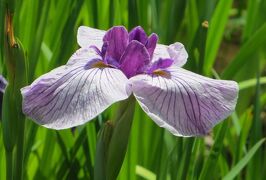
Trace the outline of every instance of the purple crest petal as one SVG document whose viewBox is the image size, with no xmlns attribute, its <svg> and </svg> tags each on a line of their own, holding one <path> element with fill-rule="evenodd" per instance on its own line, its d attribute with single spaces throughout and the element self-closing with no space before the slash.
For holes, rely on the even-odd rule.
<svg viewBox="0 0 266 180">
<path fill-rule="evenodd" d="M 107 31 L 103 39 L 103 41 L 106 47 L 105 47 L 106 49 L 105 58 L 110 57 L 118 61 L 120 61 L 119 60 L 124 52 L 128 44 L 128 33 L 124 26 L 116 26 Z"/>
<path fill-rule="evenodd" d="M 231 114 L 234 110 L 236 105 L 238 94 L 238 86 L 235 81 L 216 80 L 201 76 L 178 67 L 168 68 L 169 73 L 171 73 L 171 78 L 167 79 L 160 76 L 138 75 L 130 79 L 130 83 L 132 86 L 132 90 L 136 98 L 145 112 L 160 126 L 165 128 L 175 135 L 180 136 L 197 136 L 204 135 L 209 132 L 211 128 Z"/>
<path fill-rule="evenodd" d="M 153 33 L 149 36 L 149 37 L 146 43 L 146 45 L 145 45 L 149 53 L 151 58 L 153 57 L 153 55 L 158 39 L 158 38 L 157 34 Z"/>
<path fill-rule="evenodd" d="M 138 26 L 134 28 L 129 32 L 129 41 L 136 40 L 145 45 L 148 39 L 148 38 L 144 30 L 141 26 Z"/>
<path fill-rule="evenodd" d="M 148 72 L 149 74 L 158 69 L 165 69 L 169 67 L 173 64 L 174 61 L 171 59 L 164 59 L 160 58 L 158 61 L 154 62 L 150 68 L 149 68 Z"/>
<path fill-rule="evenodd" d="M 143 71 L 145 66 L 149 63 L 150 59 L 149 53 L 148 52 L 144 45 L 139 42 L 135 40 L 134 40 L 129 43 L 129 44 L 122 57 L 121 58 L 121 64 L 120 69 L 124 72 L 127 77 L 131 77 Z"/>
<path fill-rule="evenodd" d="M 98 47 L 94 45 L 90 46 L 90 48 L 92 48 L 99 56 L 103 56 L 102 53 Z"/>
<path fill-rule="evenodd" d="M 93 57 L 93 50 L 89 49 L 80 49 L 73 55 L 66 65 L 57 68 L 48 73 L 43 75 L 36 80 L 29 86 L 22 88 L 21 91 L 23 98 L 23 112 L 37 123 L 49 128 L 58 129 L 65 129 L 83 124 L 92 119 L 105 110 L 109 106 L 115 102 L 125 99 L 132 93 L 128 91 L 127 86 L 128 79 L 126 77 L 120 70 L 112 68 L 94 68 L 88 69 L 84 66 L 97 56 L 96 52 Z"/>
</svg>

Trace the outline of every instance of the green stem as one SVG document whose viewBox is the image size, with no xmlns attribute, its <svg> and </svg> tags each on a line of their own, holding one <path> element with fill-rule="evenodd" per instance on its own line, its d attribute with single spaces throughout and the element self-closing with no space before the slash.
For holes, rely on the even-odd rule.
<svg viewBox="0 0 266 180">
<path fill-rule="evenodd" d="M 95 159 L 94 180 L 100 180 L 104 179 L 107 180 L 111 180 L 116 179 L 120 171 L 126 152 L 130 135 L 130 134 L 135 106 L 135 98 L 131 95 L 127 100 L 121 101 L 114 121 L 108 121 L 100 132 L 97 141 L 96 155 Z"/>
<path fill-rule="evenodd" d="M 16 162 L 14 172 L 14 179 L 18 180 L 23 179 L 23 165 L 24 157 L 23 159 L 24 151 L 24 130 L 25 124 L 24 119 L 21 119 L 21 121 L 20 125 L 18 129 L 18 136 L 17 143 L 16 158 Z"/>
<path fill-rule="evenodd" d="M 118 117 L 117 118 L 115 122 L 113 131 L 109 146 L 107 158 L 106 171 L 107 169 L 107 180 L 111 180 L 116 179 L 119 173 L 122 166 L 122 164 L 124 160 L 127 148 L 131 130 L 131 128 L 133 120 L 135 105 L 135 98 L 131 95 L 127 100 L 120 102 L 120 106 L 118 111 L 118 115 L 122 115 Z"/>
<path fill-rule="evenodd" d="M 6 180 L 12 180 L 12 170 L 13 165 L 12 161 L 13 163 L 12 151 L 6 151 Z"/>
</svg>

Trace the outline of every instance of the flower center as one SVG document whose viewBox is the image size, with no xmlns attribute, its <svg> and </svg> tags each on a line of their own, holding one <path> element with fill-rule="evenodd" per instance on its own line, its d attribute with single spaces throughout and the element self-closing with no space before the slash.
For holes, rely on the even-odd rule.
<svg viewBox="0 0 266 180">
<path fill-rule="evenodd" d="M 101 56 L 100 60 L 96 61 L 90 66 L 96 68 L 101 68 L 110 67 L 119 69 L 129 78 L 134 76 L 138 74 L 152 74 L 161 76 L 165 77 L 169 77 L 169 73 L 165 69 L 171 66 L 174 60 L 170 59 L 161 59 L 161 58 L 156 61 L 152 62 L 153 53 L 157 44 L 158 36 L 153 33 L 148 37 L 143 29 L 139 26 L 135 28 L 128 33 L 126 29 L 122 26 L 114 27 L 107 31 L 103 39 L 103 45 L 100 51 L 96 46 L 91 46 L 99 56 Z"/>
</svg>

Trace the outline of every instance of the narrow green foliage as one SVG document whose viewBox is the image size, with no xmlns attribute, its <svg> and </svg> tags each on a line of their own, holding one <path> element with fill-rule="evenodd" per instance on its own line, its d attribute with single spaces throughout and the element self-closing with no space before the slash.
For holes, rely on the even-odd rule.
<svg viewBox="0 0 266 180">
<path fill-rule="evenodd" d="M 246 153 L 246 148 L 247 150 L 246 144 L 249 133 L 251 126 L 252 120 L 251 111 L 249 108 L 239 119 L 239 120 L 241 124 L 241 132 L 239 136 L 238 146 L 237 144 L 234 157 L 234 164 L 239 161 L 239 159 L 244 155 L 242 154 Z"/>
<path fill-rule="evenodd" d="M 262 139 L 254 145 L 246 155 L 239 161 L 223 179 L 224 180 L 229 180 L 234 179 L 247 164 L 251 159 L 257 151 L 265 141 L 266 139 L 264 139 L 266 138 Z"/>
<path fill-rule="evenodd" d="M 189 27 L 190 27 L 188 30 L 188 34 L 189 42 L 193 42 L 193 38 L 194 38 L 198 28 L 199 24 L 199 19 L 198 15 L 199 16 L 197 7 L 196 2 L 196 0 L 189 0 L 188 3 L 187 8 L 188 6 L 188 10 L 187 14 L 188 18 L 187 17 L 188 21 L 188 23 L 187 21 Z M 191 44 L 188 45 L 191 46 Z"/>
<path fill-rule="evenodd" d="M 265 44 L 266 38 L 266 36 L 264 36 L 266 32 L 266 23 L 264 23 L 247 41 L 241 48 L 236 56 L 231 63 L 227 66 L 222 75 L 223 78 L 227 79 L 234 76 L 238 71 L 235 70 L 239 68 L 237 67 L 241 67 L 246 63 L 247 63 L 249 58 L 257 52 L 260 47 L 262 47 L 263 44 Z"/>
<path fill-rule="evenodd" d="M 68 145 L 67 144 L 72 136 L 73 133 L 71 131 L 73 130 L 68 130 L 64 132 L 66 133 L 57 133 L 57 136 L 61 150 L 65 157 L 64 156 L 64 161 L 62 162 L 57 174 L 58 179 L 60 179 L 62 177 L 71 177 L 75 179 L 77 178 L 77 176 L 75 168 L 77 168 L 78 167 L 74 167 L 80 162 L 76 162 L 77 154 L 78 152 L 82 147 L 86 139 L 86 129 L 84 126 L 80 131 L 80 132 L 76 140 L 73 140 L 74 142 Z M 70 136 L 68 137 L 70 138 L 65 139 L 66 135 Z M 79 129 L 76 129 L 72 131 L 76 131 Z M 68 142 L 62 142 L 65 141 L 68 140 Z M 88 153 L 89 155 L 89 152 L 85 152 Z M 68 147 L 69 145 L 69 149 Z"/>
<path fill-rule="evenodd" d="M 256 1 L 248 0 L 247 3 L 248 3 L 247 10 L 247 17 L 246 19 L 248 26 L 245 27 L 242 39 L 245 41 L 253 34 L 255 30 L 256 24 L 258 21 L 258 15 L 259 11 L 260 1 Z M 262 0 L 261 2 L 263 2 Z"/>
<path fill-rule="evenodd" d="M 213 177 L 214 170 L 216 167 L 218 160 L 220 154 L 223 146 L 223 142 L 228 126 L 228 121 L 226 121 L 221 124 L 223 125 L 220 125 L 219 130 L 217 134 L 215 139 L 215 143 L 213 145 L 209 155 L 205 162 L 199 178 L 200 180 L 211 179 L 212 175 Z"/>
<path fill-rule="evenodd" d="M 239 83 L 239 89 L 242 90 L 246 89 L 247 88 L 251 88 L 255 86 L 256 86 L 257 82 L 257 79 L 248 79 L 250 80 L 246 80 L 244 81 Z M 266 84 L 266 77 L 260 77 L 260 82 L 259 82 L 261 85 Z"/>
<path fill-rule="evenodd" d="M 128 0 L 128 22 L 129 20 L 128 28 L 131 29 L 136 26 L 138 25 L 138 17 L 135 10 L 136 10 L 137 6 L 137 0 Z"/>
<path fill-rule="evenodd" d="M 184 150 L 183 148 L 184 153 L 182 154 L 181 163 L 179 165 L 177 177 L 176 179 L 186 179 L 186 177 L 188 174 L 188 172 L 190 164 L 191 156 L 192 152 L 195 139 L 194 138 L 190 138 L 185 141 Z"/>
<path fill-rule="evenodd" d="M 41 155 L 40 162 L 40 166 L 39 166 L 34 178 L 45 178 L 49 177 L 49 175 L 51 168 L 51 164 L 50 160 L 52 156 L 53 157 L 55 146 L 56 145 L 52 143 L 50 143 L 55 141 L 55 134 L 53 132 L 49 131 L 48 131 L 43 135 L 45 135 L 45 139 L 44 144 L 43 151 Z M 49 171 L 45 170 L 48 169 L 49 169 Z"/>
<path fill-rule="evenodd" d="M 136 174 L 139 175 L 139 176 L 149 180 L 156 180 L 156 175 L 148 170 L 140 166 L 136 166 Z"/>
<path fill-rule="evenodd" d="M 250 134 L 250 144 L 251 146 L 255 144 L 262 136 L 262 124 L 260 116 L 261 112 L 260 102 L 259 97 L 260 99 L 260 90 L 261 92 L 260 82 L 259 71 L 256 72 L 258 72 L 257 75 L 256 92 L 256 96 L 254 104 L 254 114 L 252 128 L 251 128 L 252 130 Z M 262 155 L 262 151 L 259 150 L 257 154 L 255 156 L 253 160 L 249 163 L 248 170 L 248 177 L 260 178 L 260 174 L 262 170 L 263 169 L 259 169 L 263 166 L 261 166 L 261 162 L 260 160 Z M 257 62 L 257 70 L 259 70 L 259 62 Z"/>
<path fill-rule="evenodd" d="M 204 70 L 205 74 L 210 74 L 210 71 L 215 61 L 215 58 L 217 54 L 223 35 L 223 34 L 226 24 L 232 4 L 233 0 L 220 0 L 211 19 L 209 27 L 209 28 L 206 47 L 205 51 L 206 55 L 206 59 L 204 63 Z"/>
<path fill-rule="evenodd" d="M 36 35 L 34 39 L 30 42 L 29 49 L 30 53 L 29 58 L 29 69 L 36 69 L 37 64 L 38 62 L 38 58 L 40 53 L 41 47 L 41 43 L 43 40 L 45 31 L 45 27 L 47 24 L 48 14 L 50 6 L 50 0 L 45 0 L 44 3 L 43 11 L 44 11 L 41 16 L 41 18 L 38 24 L 37 29 Z M 29 75 L 31 82 L 34 78 L 35 71 L 34 73 L 34 71 L 30 71 Z"/>
<path fill-rule="evenodd" d="M 63 31 L 61 34 L 61 36 L 60 40 L 56 45 L 55 51 L 49 65 L 49 69 L 51 69 L 55 67 L 63 64 L 67 61 L 71 54 L 73 50 L 73 43 L 74 45 L 76 41 L 74 28 L 76 23 L 75 19 L 76 20 L 78 16 L 84 0 L 76 0 L 69 14 L 69 19 L 68 17 L 67 21 L 64 26 Z M 64 51 L 61 50 L 64 49 Z"/>
</svg>

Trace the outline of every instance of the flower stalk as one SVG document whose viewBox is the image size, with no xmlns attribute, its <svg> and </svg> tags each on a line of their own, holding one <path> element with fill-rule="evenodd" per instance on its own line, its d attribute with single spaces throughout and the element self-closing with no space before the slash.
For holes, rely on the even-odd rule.
<svg viewBox="0 0 266 180">
<path fill-rule="evenodd" d="M 118 175 L 122 165 L 126 152 L 127 148 L 133 120 L 134 116 L 135 104 L 135 100 L 134 96 L 130 96 L 129 99 L 126 100 L 120 103 L 120 108 L 118 111 L 118 115 L 120 115 L 116 120 L 114 129 L 112 137 L 110 142 L 107 163 L 107 176 L 109 180 L 115 179 Z"/>
<path fill-rule="evenodd" d="M 10 6 L 7 6 L 6 13 L 5 34 L 4 51 L 4 55 L 5 63 L 7 67 L 7 73 L 8 85 L 6 88 L 3 99 L 3 112 L 2 116 L 3 124 L 3 136 L 4 142 L 7 158 L 7 165 L 6 169 L 7 173 L 7 179 L 22 179 L 23 159 L 24 130 L 24 121 L 25 117 L 23 114 L 21 109 L 22 105 L 22 97 L 20 93 L 20 88 L 27 84 L 27 75 L 26 60 L 22 46 L 20 42 L 15 38 L 13 28 L 13 10 L 8 8 Z M 14 157 L 14 147 L 16 148 L 15 160 Z M 13 7 L 12 3 L 10 7 Z"/>
<path fill-rule="evenodd" d="M 118 175 L 122 165 L 126 152 L 130 134 L 131 130 L 132 123 L 134 115 L 135 105 L 135 98 L 131 95 L 130 98 L 121 102 L 120 102 L 116 117 L 114 123 L 110 122 L 107 122 L 104 127 L 100 134 L 98 139 L 95 166 L 95 179 L 104 179 L 111 180 L 115 179 Z"/>
<path fill-rule="evenodd" d="M 108 150 L 113 131 L 114 126 L 112 121 L 107 121 L 104 125 L 100 131 L 98 135 L 98 139 L 97 143 L 96 150 L 94 173 L 94 178 L 95 180 L 106 179 L 106 166 Z"/>
</svg>

